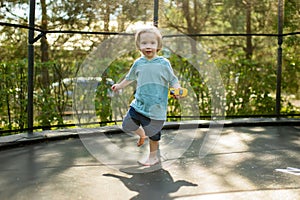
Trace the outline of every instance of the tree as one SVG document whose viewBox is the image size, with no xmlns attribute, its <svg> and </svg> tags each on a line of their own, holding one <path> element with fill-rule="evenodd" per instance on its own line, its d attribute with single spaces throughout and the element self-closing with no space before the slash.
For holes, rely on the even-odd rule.
<svg viewBox="0 0 300 200">
<path fill-rule="evenodd" d="M 284 65 L 282 79 L 283 77 L 283 88 L 286 93 L 290 95 L 294 95 L 296 99 L 300 99 L 300 60 L 299 62 L 300 54 L 300 50 L 299 46 L 300 42 L 300 38 L 296 35 L 292 35 L 290 36 L 284 37 L 283 49 L 284 51 L 283 57 L 283 61 Z M 284 32 L 299 32 L 300 30 L 299 24 L 300 16 L 300 3 L 296 0 L 285 1 L 284 10 Z"/>
<path fill-rule="evenodd" d="M 213 18 L 209 18 L 214 15 L 215 11 L 213 8 L 213 0 L 197 1 L 199 0 L 185 0 L 181 1 L 172 1 L 166 8 L 164 13 L 165 23 L 166 23 L 165 27 L 170 27 L 175 29 L 179 32 L 186 34 L 199 34 L 203 32 L 208 30 L 209 23 L 214 23 Z M 191 42 L 191 54 L 197 54 L 197 49 L 194 42 Z M 199 37 L 191 37 L 196 41 L 200 40 Z"/>
</svg>

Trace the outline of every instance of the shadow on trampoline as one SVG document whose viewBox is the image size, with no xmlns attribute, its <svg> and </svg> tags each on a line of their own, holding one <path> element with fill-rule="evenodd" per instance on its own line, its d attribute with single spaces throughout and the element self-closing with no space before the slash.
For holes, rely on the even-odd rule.
<svg viewBox="0 0 300 200">
<path fill-rule="evenodd" d="M 146 200 L 150 199 L 161 200 L 169 200 L 174 199 L 168 194 L 177 192 L 181 187 L 186 186 L 192 186 L 194 187 L 198 185 L 184 180 L 174 181 L 171 175 L 167 170 L 161 169 L 153 172 L 143 173 L 131 173 L 127 171 L 135 170 L 135 166 L 133 168 L 121 170 L 126 172 L 128 174 L 132 176 L 130 178 L 113 174 L 103 174 L 103 176 L 111 177 L 119 179 L 129 190 L 137 192 L 139 193 L 130 200 Z"/>
</svg>

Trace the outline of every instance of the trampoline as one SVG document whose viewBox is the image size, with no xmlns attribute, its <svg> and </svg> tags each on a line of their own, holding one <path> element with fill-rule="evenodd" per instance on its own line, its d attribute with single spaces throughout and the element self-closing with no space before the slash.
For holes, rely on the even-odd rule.
<svg viewBox="0 0 300 200">
<path fill-rule="evenodd" d="M 299 173 L 286 173 L 277 169 L 299 168 L 300 164 L 299 155 L 300 151 L 299 128 L 296 121 L 291 120 L 278 122 L 274 125 L 274 120 L 264 120 L 264 124 L 254 120 L 227 121 L 218 142 L 207 156 L 199 158 L 198 152 L 207 131 L 207 127 L 197 128 L 197 135 L 181 157 L 171 157 L 171 152 L 165 152 L 161 154 L 163 161 L 162 166 L 150 171 L 143 171 L 138 164 L 123 165 L 118 171 L 114 166 L 119 164 L 117 159 L 111 158 L 111 165 L 103 164 L 98 160 L 85 148 L 76 131 L 65 130 L 36 133 L 38 137 L 25 140 L 24 135 L 13 136 L 14 138 L 1 137 L 1 151 L 0 158 L 2 162 L 0 169 L 0 199 L 100 199 L 104 198 L 109 199 L 219 199 L 300 199 L 300 190 Z M 112 142 L 127 148 L 131 151 L 141 151 L 135 144 L 135 139 L 123 133 L 119 132 L 118 128 L 107 127 L 89 130 L 89 134 L 95 137 L 100 134 L 107 134 Z M 162 147 L 171 141 L 178 129 L 174 126 L 163 130 Z M 189 134 L 190 129 L 181 129 L 181 134 Z M 164 161 L 173 159 L 172 163 L 164 167 Z M 105 157 L 110 155 L 101 155 Z"/>
</svg>

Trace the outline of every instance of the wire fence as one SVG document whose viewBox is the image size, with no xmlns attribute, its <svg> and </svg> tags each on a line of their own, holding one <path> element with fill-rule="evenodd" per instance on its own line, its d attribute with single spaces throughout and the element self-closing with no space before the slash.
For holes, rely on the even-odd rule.
<svg viewBox="0 0 300 200">
<path fill-rule="evenodd" d="M 39 35 L 34 41 L 31 42 L 36 42 L 39 38 L 47 35 L 48 34 L 60 33 L 71 34 L 81 34 L 100 35 L 110 35 L 108 36 L 117 35 L 130 36 L 134 36 L 134 34 L 132 33 L 120 32 L 100 31 L 84 31 L 64 30 L 44 30 L 36 28 L 31 27 L 27 25 L 14 24 L 12 23 L 0 22 L 0 26 L 5 26 L 17 28 L 21 28 L 35 31 L 40 33 L 40 37 Z M 184 34 L 173 34 L 163 35 L 163 37 L 187 37 L 185 36 L 192 37 L 218 37 L 222 36 L 235 37 L 256 36 L 278 37 L 283 37 L 295 35 L 300 35 L 300 32 L 290 32 L 288 33 L 284 33 L 280 34 L 276 33 L 211 33 L 191 34 L 186 33 Z"/>
</svg>

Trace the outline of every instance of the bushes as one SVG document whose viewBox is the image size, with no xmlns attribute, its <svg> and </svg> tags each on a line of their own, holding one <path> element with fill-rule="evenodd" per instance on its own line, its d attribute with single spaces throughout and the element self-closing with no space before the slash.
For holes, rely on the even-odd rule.
<svg viewBox="0 0 300 200">
<path fill-rule="evenodd" d="M 0 113 L 1 125 L 0 129 L 9 130 L 17 129 L 21 129 L 25 128 L 25 124 L 27 123 L 26 108 L 27 102 L 26 103 L 27 93 L 27 86 L 26 79 L 27 75 L 25 69 L 26 61 L 22 60 L 21 61 L 1 62 L 0 65 L 0 108 Z"/>
<path fill-rule="evenodd" d="M 223 106 L 225 111 L 226 116 L 253 115 L 275 115 L 276 67 L 263 62 L 244 59 L 242 55 L 238 54 L 233 54 L 230 59 L 222 59 L 216 60 L 215 65 L 220 72 L 226 93 L 226 102 Z M 42 64 L 36 62 L 36 71 L 39 72 L 39 68 L 47 66 L 49 70 L 50 86 L 45 88 L 38 81 L 39 76 L 35 75 L 34 102 L 34 126 L 48 126 L 67 123 L 71 123 L 73 121 L 64 121 L 65 111 L 72 111 L 72 97 L 70 97 L 70 87 L 62 79 L 67 78 L 76 77 L 76 72 L 79 66 L 78 62 L 71 64 L 67 67 L 62 63 L 51 62 Z M 25 59 L 20 61 L 4 62 L 0 63 L 0 74 L 1 78 L 0 87 L 0 102 L 1 130 L 13 130 L 26 128 L 27 120 L 27 63 Z M 183 87 L 189 88 L 190 92 L 187 102 L 182 102 L 185 106 L 185 110 L 183 111 L 179 102 L 173 99 L 169 100 L 168 116 L 194 115 L 199 116 L 210 116 L 212 111 L 212 93 L 207 84 L 205 74 L 200 74 L 191 64 L 188 60 L 175 55 L 171 55 L 170 60 L 175 72 L 180 79 Z M 95 91 L 95 111 L 99 121 L 103 122 L 120 119 L 126 110 L 132 96 L 133 89 L 128 88 L 126 93 L 127 97 L 119 102 L 109 93 L 110 87 L 112 83 L 107 83 L 108 80 L 116 82 L 120 81 L 126 74 L 138 54 L 131 53 L 119 58 L 109 65 L 102 77 L 102 81 L 98 83 L 97 91 Z M 299 86 L 296 78 L 289 81 L 288 76 L 284 75 L 283 82 L 283 87 L 285 91 L 293 93 L 298 90 Z M 299 110 L 288 101 L 288 99 L 282 98 L 282 113 L 290 114 L 299 113 Z M 288 53 L 285 59 L 288 68 L 284 74 L 293 72 L 296 66 L 294 63 L 298 61 Z M 118 111 L 112 105 L 119 105 Z M 56 89 L 54 89 L 54 84 L 58 84 Z M 199 113 L 194 112 L 199 109 Z M 297 73 L 293 76 L 298 76 Z"/>
</svg>

